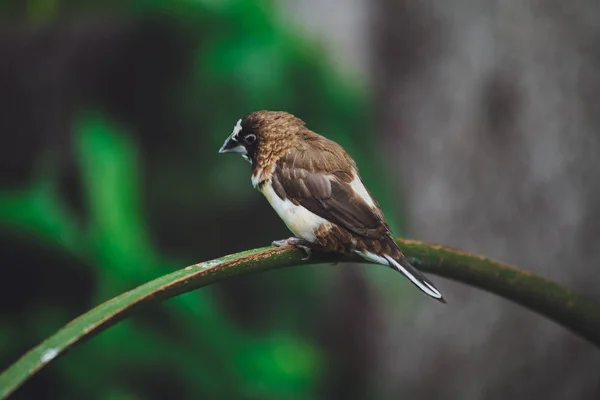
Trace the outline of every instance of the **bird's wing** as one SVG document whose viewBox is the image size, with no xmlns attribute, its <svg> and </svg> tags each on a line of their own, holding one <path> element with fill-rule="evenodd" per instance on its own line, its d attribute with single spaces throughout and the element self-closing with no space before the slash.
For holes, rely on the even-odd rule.
<svg viewBox="0 0 600 400">
<path fill-rule="evenodd" d="M 282 199 L 288 199 L 296 205 L 300 205 L 317 215 L 355 234 L 372 239 L 379 239 L 388 235 L 390 231 L 378 204 L 364 186 L 353 162 L 346 161 L 327 151 L 316 152 L 306 151 L 288 153 L 278 160 L 277 164 L 272 176 L 272 183 L 275 193 Z"/>
</svg>

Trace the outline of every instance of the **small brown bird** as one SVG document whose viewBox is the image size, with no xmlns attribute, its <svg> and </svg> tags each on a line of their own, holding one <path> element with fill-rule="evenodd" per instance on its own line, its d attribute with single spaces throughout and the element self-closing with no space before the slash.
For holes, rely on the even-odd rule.
<svg viewBox="0 0 600 400">
<path fill-rule="evenodd" d="M 374 263 L 390 266 L 403 274 L 422 291 L 437 300 L 446 303 L 441 294 L 425 276 L 410 264 L 392 238 L 391 233 L 380 206 L 363 184 L 355 162 L 340 145 L 308 129 L 302 120 L 286 112 L 256 111 L 239 120 L 219 151 L 221 153 L 238 153 L 252 164 L 251 184 L 263 194 L 280 217 L 295 236 L 288 239 L 272 242 L 276 246 L 291 245 L 304 249 L 309 257 L 312 250 L 328 252 L 355 253 Z"/>
</svg>

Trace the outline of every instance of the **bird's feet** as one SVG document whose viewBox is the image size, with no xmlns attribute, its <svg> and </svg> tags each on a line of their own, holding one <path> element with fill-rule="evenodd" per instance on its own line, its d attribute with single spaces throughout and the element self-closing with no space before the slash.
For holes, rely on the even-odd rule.
<svg viewBox="0 0 600 400">
<path fill-rule="evenodd" d="M 310 258 L 312 251 L 310 247 L 308 246 L 308 242 L 302 239 L 294 237 L 291 237 L 286 239 L 273 241 L 272 245 L 279 247 L 289 245 L 302 249 L 306 253 L 306 257 L 302 258 L 302 260 L 307 260 Z"/>
</svg>

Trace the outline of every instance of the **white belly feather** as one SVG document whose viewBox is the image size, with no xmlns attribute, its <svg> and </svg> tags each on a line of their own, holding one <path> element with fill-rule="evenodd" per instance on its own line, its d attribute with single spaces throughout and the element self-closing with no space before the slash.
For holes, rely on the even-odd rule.
<svg viewBox="0 0 600 400">
<path fill-rule="evenodd" d="M 293 204 L 290 200 L 283 200 L 274 192 L 270 177 L 262 187 L 261 191 L 272 207 L 290 230 L 295 236 L 311 242 L 315 241 L 316 237 L 315 233 L 318 228 L 324 226 L 331 227 L 332 223 L 308 210 L 302 206 Z M 353 190 L 372 208 L 377 209 L 371 197 L 368 193 L 357 174 L 355 172 L 355 178 L 350 184 Z M 256 174 L 252 176 L 252 183 L 255 188 L 258 188 L 259 181 L 261 180 L 262 170 L 258 170 Z"/>
<path fill-rule="evenodd" d="M 290 230 L 296 237 L 312 242 L 316 240 L 315 231 L 323 225 L 331 226 L 330 222 L 315 214 L 302 206 L 293 204 L 289 199 L 283 200 L 275 193 L 272 187 L 270 179 L 263 186 L 261 191 L 272 207 Z"/>
</svg>

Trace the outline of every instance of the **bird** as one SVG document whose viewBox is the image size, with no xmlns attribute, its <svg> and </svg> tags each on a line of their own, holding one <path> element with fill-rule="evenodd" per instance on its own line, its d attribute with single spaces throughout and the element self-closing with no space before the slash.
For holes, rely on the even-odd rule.
<svg viewBox="0 0 600 400">
<path fill-rule="evenodd" d="M 287 239 L 272 241 L 273 246 L 290 245 L 304 250 L 308 259 L 312 250 L 333 253 L 355 253 L 370 262 L 387 266 L 398 271 L 425 294 L 441 302 L 447 303 L 435 285 L 409 262 L 393 239 L 391 231 L 380 206 L 364 184 L 355 162 L 341 145 L 308 129 L 304 121 L 288 112 L 260 110 L 250 113 L 237 121 L 232 132 L 218 152 L 239 154 L 251 164 L 251 182 L 263 195 L 294 236 Z"/>
</svg>

